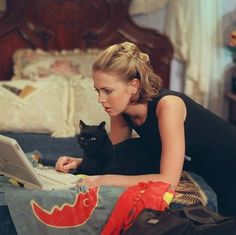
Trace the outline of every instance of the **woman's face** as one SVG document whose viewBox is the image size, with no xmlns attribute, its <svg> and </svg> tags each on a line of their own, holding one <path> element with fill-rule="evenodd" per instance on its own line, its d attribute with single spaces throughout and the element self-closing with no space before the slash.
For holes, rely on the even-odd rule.
<svg viewBox="0 0 236 235">
<path fill-rule="evenodd" d="M 125 111 L 127 108 L 130 102 L 130 100 L 132 96 L 132 90 L 128 82 L 124 81 L 123 81 L 121 77 L 115 74 L 107 73 L 99 71 L 94 71 L 93 74 L 94 86 L 96 90 L 98 93 L 98 102 L 101 103 L 107 113 L 111 116 L 115 116 Z"/>
</svg>

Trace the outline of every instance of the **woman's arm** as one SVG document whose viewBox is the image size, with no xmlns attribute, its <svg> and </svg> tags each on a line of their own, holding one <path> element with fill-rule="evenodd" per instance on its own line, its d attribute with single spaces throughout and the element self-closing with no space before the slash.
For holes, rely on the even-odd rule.
<svg viewBox="0 0 236 235">
<path fill-rule="evenodd" d="M 139 182 L 157 181 L 161 181 L 169 183 L 175 188 L 178 184 L 181 174 L 184 160 L 185 148 L 184 123 L 186 115 L 186 108 L 184 102 L 180 98 L 173 96 L 166 96 L 160 100 L 156 109 L 156 113 L 158 120 L 159 129 L 161 138 L 162 145 L 162 149 L 160 167 L 160 174 L 152 174 L 132 176 L 116 175 L 112 175 L 92 176 L 85 179 L 81 184 L 89 186 L 107 185 L 128 187 L 138 183 Z"/>
<path fill-rule="evenodd" d="M 162 144 L 162 149 L 160 167 L 160 174 L 166 181 L 171 183 L 175 188 L 178 184 L 182 171 L 185 153 L 185 140 L 184 123 L 186 116 L 186 107 L 182 99 L 178 97 L 174 96 L 164 96 L 159 102 L 156 110 L 156 114 L 158 118 L 158 122 L 160 135 Z"/>
</svg>

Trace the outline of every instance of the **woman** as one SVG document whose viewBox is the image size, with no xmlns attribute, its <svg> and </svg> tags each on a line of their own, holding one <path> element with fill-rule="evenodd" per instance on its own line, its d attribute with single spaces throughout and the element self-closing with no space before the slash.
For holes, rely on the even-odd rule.
<svg viewBox="0 0 236 235">
<path fill-rule="evenodd" d="M 121 186 L 131 186 L 141 181 L 145 182 L 150 181 L 161 181 L 169 183 L 175 188 L 178 184 L 183 169 L 193 171 L 202 176 L 215 191 L 218 197 L 219 211 L 225 215 L 235 215 L 236 207 L 236 128 L 207 110 L 183 94 L 165 89 L 161 88 L 161 80 L 153 71 L 151 67 L 148 55 L 141 52 L 137 46 L 128 42 L 120 43 L 111 46 L 102 52 L 93 66 L 93 72 L 94 86 L 98 93 L 98 100 L 110 116 L 111 120 L 111 127 L 110 138 L 113 144 L 115 144 L 130 138 L 132 129 L 135 129 L 140 136 L 153 150 L 156 154 L 156 160 L 148 156 L 150 161 L 157 161 L 158 163 L 156 174 L 137 175 L 135 176 L 113 175 L 89 176 L 79 184 L 90 186 L 106 185 Z M 75 169 L 81 164 L 82 160 L 64 156 L 60 157 L 56 165 L 57 170 L 66 172 L 71 169 Z"/>
</svg>

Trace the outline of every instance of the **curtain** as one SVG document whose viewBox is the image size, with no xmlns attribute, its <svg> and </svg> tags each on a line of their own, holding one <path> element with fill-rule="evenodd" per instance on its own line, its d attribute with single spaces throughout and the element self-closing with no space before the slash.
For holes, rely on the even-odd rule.
<svg viewBox="0 0 236 235">
<path fill-rule="evenodd" d="M 169 0 L 132 0 L 131 2 L 130 9 L 129 13 L 132 15 L 143 14 L 147 14 L 151 12 L 157 11 L 166 6 L 166 5 Z"/>
<path fill-rule="evenodd" d="M 222 116 L 223 108 L 223 89 L 224 85 L 223 72 L 223 54 L 222 25 L 221 18 L 222 20 L 221 4 L 221 0 L 170 0 L 167 7 L 165 31 L 170 38 L 174 45 L 176 58 L 184 62 L 185 66 L 184 77 L 184 92 L 196 101 L 220 116 Z"/>
<path fill-rule="evenodd" d="M 0 0 L 0 13 L 5 11 L 6 9 L 6 1 L 4 0 Z"/>
</svg>

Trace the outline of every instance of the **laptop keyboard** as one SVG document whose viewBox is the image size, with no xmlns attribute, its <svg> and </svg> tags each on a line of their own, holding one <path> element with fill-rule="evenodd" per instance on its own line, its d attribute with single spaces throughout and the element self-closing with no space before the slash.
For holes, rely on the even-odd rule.
<svg viewBox="0 0 236 235">
<path fill-rule="evenodd" d="M 52 184 L 56 186 L 57 185 L 68 185 L 75 184 L 75 183 L 79 178 L 78 176 L 71 174 L 60 172 L 57 171 L 53 168 L 43 167 L 39 167 L 41 168 L 35 167 L 37 168 L 34 168 L 37 174 L 42 178 L 43 182 Z"/>
</svg>

